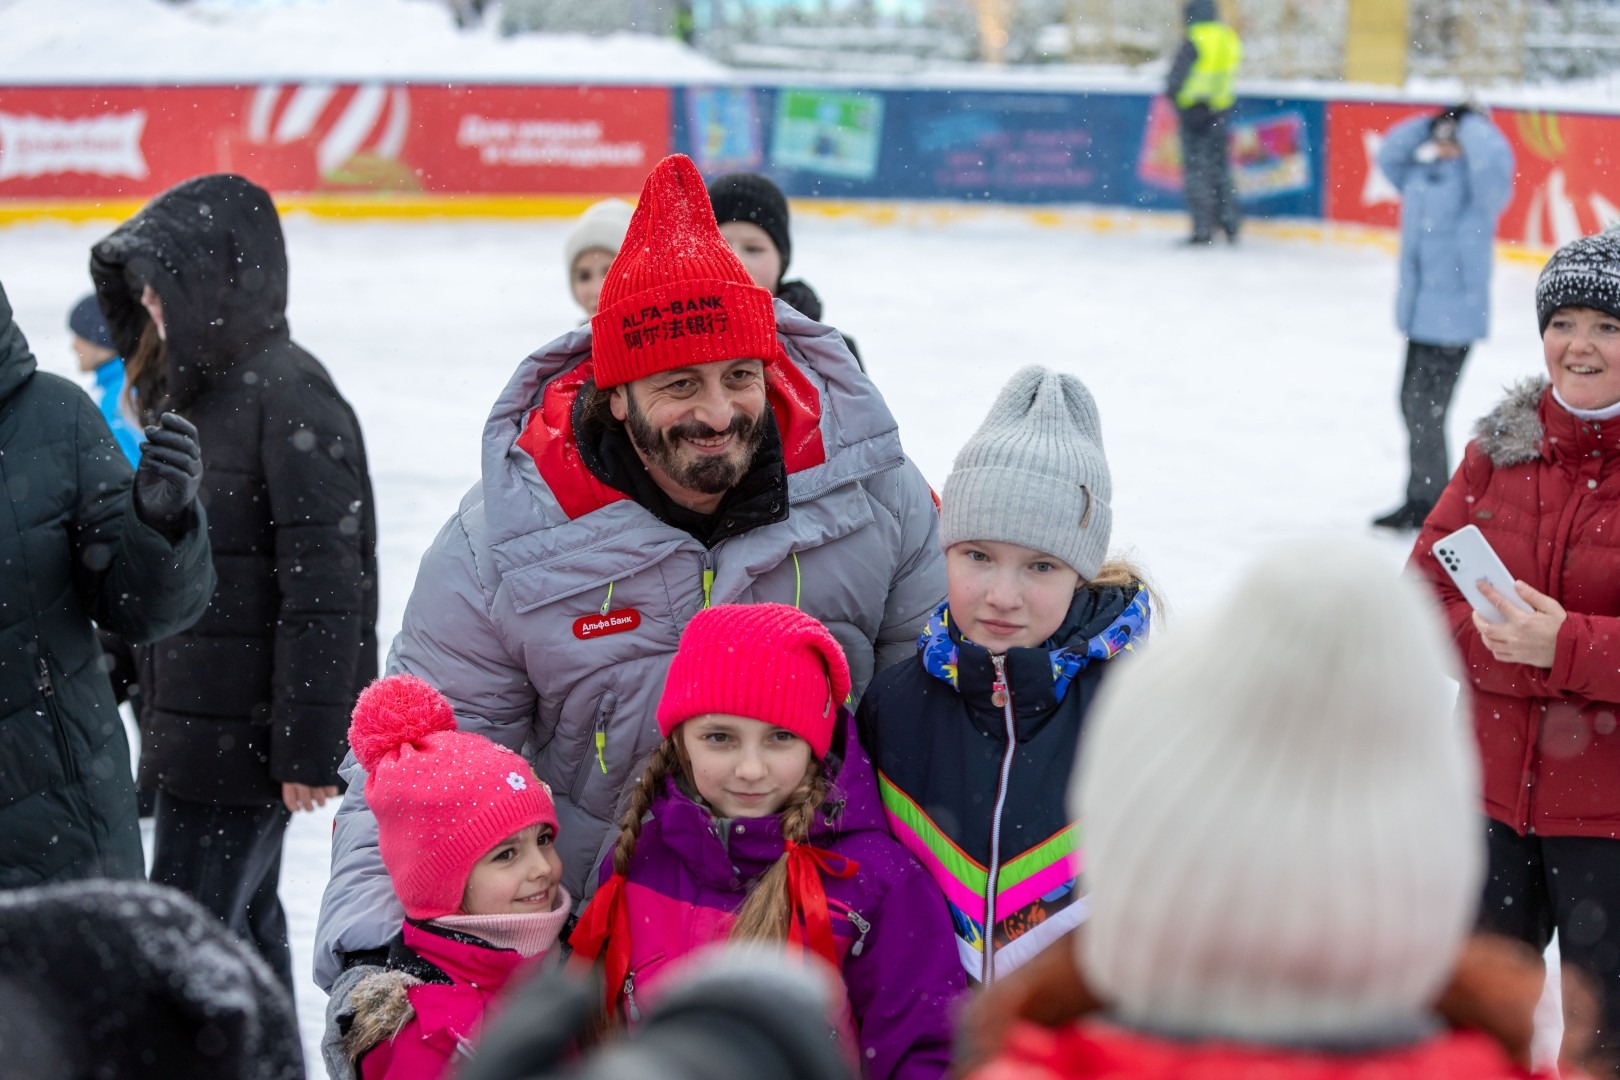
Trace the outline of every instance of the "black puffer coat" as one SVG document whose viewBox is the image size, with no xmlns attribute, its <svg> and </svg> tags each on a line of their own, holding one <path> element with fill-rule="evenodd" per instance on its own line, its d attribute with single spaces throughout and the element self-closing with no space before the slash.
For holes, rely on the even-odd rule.
<svg viewBox="0 0 1620 1080">
<path fill-rule="evenodd" d="M 131 470 L 94 401 L 70 381 L 36 370 L 36 363 L 0 289 L 0 889 L 92 876 L 141 877 L 143 869 L 129 751 L 91 619 L 137 643 L 176 632 L 199 617 L 215 587 L 205 524 L 196 510 L 175 542 L 142 523 L 133 508 Z"/>
<path fill-rule="evenodd" d="M 370 480 L 358 420 L 322 365 L 290 339 L 285 313 L 288 271 L 280 220 L 267 193 L 239 176 L 213 175 L 189 180 L 160 195 L 93 249 L 91 268 L 99 300 L 122 355 L 132 355 L 148 318 L 138 299 L 148 282 L 164 303 L 167 354 L 165 407 L 181 412 L 198 428 L 206 466 L 201 489 L 220 583 L 212 606 L 190 631 L 154 644 L 143 663 L 144 729 L 141 781 L 186 799 L 225 804 L 262 804 L 280 799 L 280 783 L 336 784 L 353 699 L 377 671 L 375 521 Z"/>
</svg>

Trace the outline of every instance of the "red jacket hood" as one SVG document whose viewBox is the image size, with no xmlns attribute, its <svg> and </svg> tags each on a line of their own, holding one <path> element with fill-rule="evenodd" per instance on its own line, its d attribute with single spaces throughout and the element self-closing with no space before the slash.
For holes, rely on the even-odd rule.
<svg viewBox="0 0 1620 1080">
<path fill-rule="evenodd" d="M 1514 1065 L 1492 1039 L 1474 1032 L 1448 1032 L 1404 1048 L 1333 1054 L 1295 1049 L 1210 1042 L 1182 1043 L 1135 1033 L 1096 1022 L 1082 1022 L 1056 1031 L 1025 1024 L 1014 1031 L 1003 1054 L 971 1076 L 970 1080 L 1263 1080 L 1525 1080 L 1529 1076 Z"/>
</svg>

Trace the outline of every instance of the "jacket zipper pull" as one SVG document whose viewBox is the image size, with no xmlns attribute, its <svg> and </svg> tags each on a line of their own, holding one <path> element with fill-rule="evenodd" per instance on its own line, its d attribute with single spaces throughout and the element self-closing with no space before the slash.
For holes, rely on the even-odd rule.
<svg viewBox="0 0 1620 1080">
<path fill-rule="evenodd" d="M 1003 708 L 1007 705 L 1009 696 L 1005 672 L 1005 661 L 1004 657 L 992 655 L 991 659 L 995 670 L 995 678 L 992 684 L 991 698 L 993 705 L 999 708 Z"/>
<path fill-rule="evenodd" d="M 626 1000 L 626 1011 L 628 1019 L 633 1022 L 638 1022 L 641 1018 L 634 994 L 634 986 L 635 972 L 628 973 L 623 986 L 623 993 Z"/>
<path fill-rule="evenodd" d="M 593 743 L 599 768 L 603 775 L 607 774 L 605 759 L 606 730 L 609 718 L 616 700 L 616 696 L 610 691 L 603 695 L 598 704 L 593 732 Z"/>
<path fill-rule="evenodd" d="M 42 655 L 36 660 L 39 674 L 38 690 L 48 699 L 54 697 L 54 686 L 46 659 Z"/>
<path fill-rule="evenodd" d="M 857 928 L 858 937 L 850 949 L 850 955 L 858 957 L 862 953 L 867 935 L 871 928 L 871 924 L 858 913 L 852 909 L 846 909 L 847 918 Z"/>
</svg>

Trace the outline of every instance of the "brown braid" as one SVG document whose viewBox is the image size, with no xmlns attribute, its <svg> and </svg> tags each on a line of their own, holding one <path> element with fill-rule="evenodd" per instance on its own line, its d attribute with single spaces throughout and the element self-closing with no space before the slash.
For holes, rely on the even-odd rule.
<svg viewBox="0 0 1620 1080">
<path fill-rule="evenodd" d="M 650 757 L 638 784 L 631 790 L 626 809 L 620 820 L 620 835 L 614 847 L 614 872 L 622 876 L 627 874 L 639 837 L 644 819 L 667 777 L 682 771 L 683 767 L 679 756 L 676 737 L 672 734 L 664 739 Z"/>
<path fill-rule="evenodd" d="M 783 855 L 763 874 L 749 891 L 730 934 L 730 940 L 742 942 L 781 942 L 787 940 L 792 906 L 788 889 L 787 854 L 785 850 Z M 817 812 L 828 797 L 828 784 L 822 762 L 814 759 L 804 778 L 791 794 L 780 812 L 784 843 L 806 843 Z"/>
</svg>

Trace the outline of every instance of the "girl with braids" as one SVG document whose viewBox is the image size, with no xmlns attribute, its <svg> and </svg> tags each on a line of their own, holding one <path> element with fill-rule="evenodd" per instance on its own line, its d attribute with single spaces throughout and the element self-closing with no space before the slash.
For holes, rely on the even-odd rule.
<svg viewBox="0 0 1620 1080">
<path fill-rule="evenodd" d="M 705 944 L 722 940 L 775 942 L 819 956 L 841 973 L 846 993 L 844 1015 L 833 1018 L 869 1080 L 932 1080 L 946 1073 L 950 1054 L 950 1006 L 965 989 L 943 897 L 930 876 L 887 832 L 870 762 L 859 747 L 845 702 L 851 687 L 847 663 L 833 635 L 815 619 L 784 604 L 718 606 L 698 613 L 683 632 L 656 714 L 663 740 L 629 796 L 619 839 L 601 869 L 601 884 L 570 939 L 576 956 L 604 963 L 609 1012 L 634 1024 L 668 967 Z"/>
</svg>

